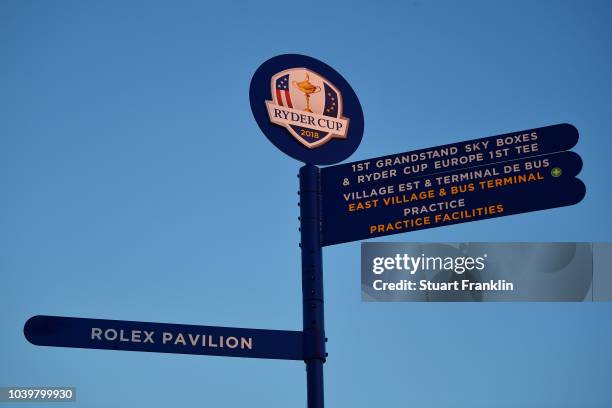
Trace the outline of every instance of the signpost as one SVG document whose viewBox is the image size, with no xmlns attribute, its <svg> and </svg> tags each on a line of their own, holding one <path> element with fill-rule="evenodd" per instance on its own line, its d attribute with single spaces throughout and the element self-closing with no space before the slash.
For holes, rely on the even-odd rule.
<svg viewBox="0 0 612 408">
<path fill-rule="evenodd" d="M 290 54 L 275 57 L 263 63 L 253 75 L 249 95 L 252 112 L 261 130 L 277 148 L 305 164 L 299 171 L 301 259 L 302 265 L 303 331 L 287 331 L 220 327 L 45 316 L 34 316 L 25 323 L 24 332 L 26 339 L 35 345 L 48 346 L 275 359 L 302 360 L 306 363 L 308 408 L 324 408 L 323 365 L 327 359 L 324 317 L 322 246 L 398 233 L 575 204 L 583 198 L 587 189 L 577 177 L 583 163 L 577 154 L 568 151 L 578 142 L 578 131 L 571 125 L 561 124 L 381 157 L 319 169 L 316 164 L 334 164 L 346 159 L 356 150 L 362 138 L 364 123 L 362 109 L 355 92 L 341 75 L 323 62 L 306 56 Z"/>
<path fill-rule="evenodd" d="M 316 59 L 301 55 L 288 54 L 275 57 L 263 63 L 254 74 L 250 86 L 250 103 L 253 114 L 261 130 L 274 145 L 290 156 L 307 164 L 299 170 L 300 188 L 300 218 L 302 274 L 304 345 L 307 376 L 307 408 L 324 408 L 323 366 L 327 356 L 325 345 L 322 257 L 322 231 L 323 217 L 321 212 L 322 188 L 321 170 L 315 164 L 334 164 L 346 159 L 356 150 L 362 138 L 364 122 L 361 106 L 355 93 L 345 79 L 331 67 Z"/>
</svg>

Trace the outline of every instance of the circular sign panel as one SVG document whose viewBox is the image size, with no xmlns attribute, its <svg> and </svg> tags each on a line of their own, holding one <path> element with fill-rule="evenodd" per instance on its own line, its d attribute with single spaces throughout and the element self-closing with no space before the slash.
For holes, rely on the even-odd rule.
<svg viewBox="0 0 612 408">
<path fill-rule="evenodd" d="M 261 130 L 276 147 L 293 158 L 309 164 L 335 164 L 347 158 L 359 147 L 363 134 L 364 122 L 362 109 L 356 94 L 345 79 L 331 67 L 316 59 L 306 56 L 294 54 L 287 54 L 274 57 L 263 63 L 254 74 L 250 86 L 250 103 L 253 114 Z"/>
</svg>

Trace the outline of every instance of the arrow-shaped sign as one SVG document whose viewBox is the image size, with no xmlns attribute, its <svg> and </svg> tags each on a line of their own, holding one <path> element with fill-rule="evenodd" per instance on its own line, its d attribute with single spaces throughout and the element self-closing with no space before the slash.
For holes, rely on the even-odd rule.
<svg viewBox="0 0 612 408">
<path fill-rule="evenodd" d="M 323 192 L 322 205 L 323 220 L 322 225 L 322 245 L 328 245 L 466 222 L 572 205 L 581 201 L 585 195 L 586 189 L 582 181 L 576 178 L 582 167 L 582 161 L 575 152 L 562 152 L 475 167 L 466 170 L 454 171 L 421 177 L 404 178 L 398 183 L 374 184 L 344 193 L 338 198 L 339 193 L 331 190 Z M 463 181 L 456 181 L 463 175 L 474 176 Z M 408 184 L 411 189 L 400 189 Z"/>
<path fill-rule="evenodd" d="M 304 360 L 303 333 L 299 331 L 268 330 L 143 322 L 48 316 L 39 315 L 31 318 L 25 323 L 24 332 L 26 339 L 33 344 L 43 346 L 100 349 L 134 351 L 258 358 L 294 360 Z"/>
</svg>

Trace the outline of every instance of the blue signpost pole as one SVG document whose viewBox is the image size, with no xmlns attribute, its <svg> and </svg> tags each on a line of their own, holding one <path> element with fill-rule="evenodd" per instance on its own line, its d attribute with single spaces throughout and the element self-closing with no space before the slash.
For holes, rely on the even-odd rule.
<svg viewBox="0 0 612 408">
<path fill-rule="evenodd" d="M 327 355 L 325 351 L 324 312 L 321 237 L 321 203 L 320 172 L 319 168 L 313 165 L 306 165 L 301 168 L 299 173 L 300 183 L 300 217 L 302 276 L 303 310 L 304 360 L 306 364 L 307 380 L 307 408 L 324 408 L 323 367 Z"/>
</svg>

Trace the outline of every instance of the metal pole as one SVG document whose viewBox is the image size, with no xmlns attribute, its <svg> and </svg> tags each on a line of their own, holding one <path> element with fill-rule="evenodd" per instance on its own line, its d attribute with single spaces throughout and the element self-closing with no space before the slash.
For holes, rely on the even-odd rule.
<svg viewBox="0 0 612 408">
<path fill-rule="evenodd" d="M 301 168 L 299 173 L 300 183 L 300 218 L 302 273 L 303 310 L 304 354 L 307 376 L 307 408 L 324 408 L 323 366 L 327 355 L 325 351 L 324 314 L 322 263 L 322 255 L 320 234 L 321 226 L 320 203 L 320 175 L 319 168 L 313 165 L 306 165 Z"/>
</svg>

